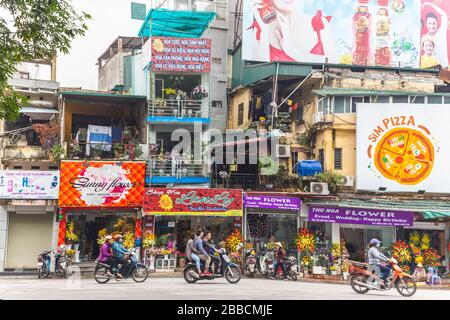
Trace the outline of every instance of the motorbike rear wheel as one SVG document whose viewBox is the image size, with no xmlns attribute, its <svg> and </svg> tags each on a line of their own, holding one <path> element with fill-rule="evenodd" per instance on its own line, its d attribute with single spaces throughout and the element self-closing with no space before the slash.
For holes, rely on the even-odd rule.
<svg viewBox="0 0 450 320">
<path fill-rule="evenodd" d="M 361 274 L 355 274 L 351 276 L 350 280 L 350 284 L 352 288 L 356 293 L 360 294 L 364 294 L 368 292 L 370 290 L 366 287 L 364 287 L 356 283 L 356 281 L 364 283 L 366 283 L 366 276 L 365 276 Z"/>
<path fill-rule="evenodd" d="M 238 267 L 234 266 L 229 266 L 225 271 L 225 277 L 228 282 L 232 284 L 234 284 L 238 283 L 241 279 L 242 275 L 240 270 Z M 231 268 L 231 272 L 230 270 Z"/>
<path fill-rule="evenodd" d="M 48 268 L 44 265 L 42 267 L 37 270 L 38 275 L 38 279 L 47 278 L 48 278 L 49 274 Z"/>
<path fill-rule="evenodd" d="M 293 281 L 297 281 L 298 278 L 296 273 L 295 272 L 291 270 L 292 271 L 289 271 L 288 275 Z"/>
<path fill-rule="evenodd" d="M 145 265 L 141 264 L 137 264 L 132 273 L 132 277 L 135 282 L 140 283 L 145 282 L 149 275 L 149 272 Z"/>
<path fill-rule="evenodd" d="M 111 280 L 111 276 L 109 276 L 107 272 L 108 270 L 109 269 L 104 266 L 99 266 L 95 268 L 94 274 L 94 278 L 98 284 L 105 284 Z"/>
<path fill-rule="evenodd" d="M 403 279 L 403 284 L 399 279 L 395 285 L 397 290 L 399 294 L 405 297 L 410 297 L 415 294 L 415 293 L 417 289 L 417 284 L 412 278 L 406 277 L 404 278 Z"/>
<path fill-rule="evenodd" d="M 197 282 L 198 278 L 194 277 L 189 273 L 193 271 L 195 274 L 197 271 L 197 270 L 193 265 L 192 267 L 186 268 L 184 272 L 183 273 L 184 278 L 187 283 L 192 284 L 196 282 Z"/>
</svg>

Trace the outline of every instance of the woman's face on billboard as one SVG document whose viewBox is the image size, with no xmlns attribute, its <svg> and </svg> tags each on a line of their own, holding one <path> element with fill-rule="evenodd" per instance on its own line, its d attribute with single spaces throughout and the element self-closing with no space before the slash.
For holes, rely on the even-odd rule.
<svg viewBox="0 0 450 320">
<path fill-rule="evenodd" d="M 272 0 L 272 3 L 277 10 L 285 13 L 289 13 L 294 11 L 294 10 L 298 8 L 299 2 L 300 0 Z"/>
</svg>

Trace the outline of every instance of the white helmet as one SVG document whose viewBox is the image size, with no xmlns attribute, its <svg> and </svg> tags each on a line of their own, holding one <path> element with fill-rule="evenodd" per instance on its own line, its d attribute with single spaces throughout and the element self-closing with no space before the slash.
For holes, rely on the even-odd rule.
<svg viewBox="0 0 450 320">
<path fill-rule="evenodd" d="M 106 240 L 111 240 L 112 238 L 112 236 L 110 235 L 108 235 L 103 238 Z"/>
</svg>

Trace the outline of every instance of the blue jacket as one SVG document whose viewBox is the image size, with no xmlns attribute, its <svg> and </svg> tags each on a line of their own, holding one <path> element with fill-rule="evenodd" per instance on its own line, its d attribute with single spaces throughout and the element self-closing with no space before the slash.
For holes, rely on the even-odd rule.
<svg viewBox="0 0 450 320">
<path fill-rule="evenodd" d="M 209 255 L 206 251 L 204 247 L 203 246 L 203 242 L 201 238 L 200 237 L 196 237 L 194 241 L 194 245 L 195 249 L 197 249 L 201 253 L 207 256 Z"/>
<path fill-rule="evenodd" d="M 122 244 L 116 241 L 112 244 L 112 246 L 113 256 L 119 258 L 123 258 L 123 255 L 126 253 L 128 253 L 128 250 L 124 248 Z"/>
</svg>

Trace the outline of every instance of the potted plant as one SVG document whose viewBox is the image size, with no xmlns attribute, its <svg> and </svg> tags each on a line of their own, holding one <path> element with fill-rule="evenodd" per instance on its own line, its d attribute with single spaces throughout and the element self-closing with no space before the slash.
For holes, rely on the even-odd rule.
<svg viewBox="0 0 450 320">
<path fill-rule="evenodd" d="M 115 143 L 114 145 L 113 143 L 112 150 L 113 150 L 114 158 L 119 159 L 123 157 L 124 151 L 124 145 L 121 143 Z"/>
<path fill-rule="evenodd" d="M 164 88 L 164 94 L 166 97 L 167 95 L 170 100 L 174 100 L 176 99 L 176 95 L 177 93 L 176 89 L 172 88 Z"/>
<path fill-rule="evenodd" d="M 191 95 L 195 100 L 202 100 L 208 97 L 208 93 L 204 87 L 200 85 L 198 85 L 192 90 Z"/>
<path fill-rule="evenodd" d="M 49 157 L 51 161 L 55 162 L 59 161 L 63 158 L 64 158 L 65 151 L 63 146 L 59 144 L 54 144 L 49 151 Z"/>
<path fill-rule="evenodd" d="M 329 271 L 330 269 L 330 274 L 334 276 L 337 275 L 337 269 L 336 265 L 331 265 Z"/>
<path fill-rule="evenodd" d="M 67 240 L 66 250 L 72 249 L 72 246 L 74 243 L 78 243 L 78 236 L 75 234 L 74 229 L 74 224 L 75 223 L 71 222 L 67 225 L 66 232 L 66 242 Z M 78 245 L 77 248 L 78 250 Z"/>
<path fill-rule="evenodd" d="M 101 156 L 103 151 L 101 149 L 97 148 L 91 147 L 92 154 L 94 158 L 94 159 L 99 160 L 101 159 Z"/>
<path fill-rule="evenodd" d="M 77 143 L 71 143 L 70 146 L 70 151 L 74 159 L 78 159 L 81 155 L 81 148 L 79 144 Z"/>
</svg>

